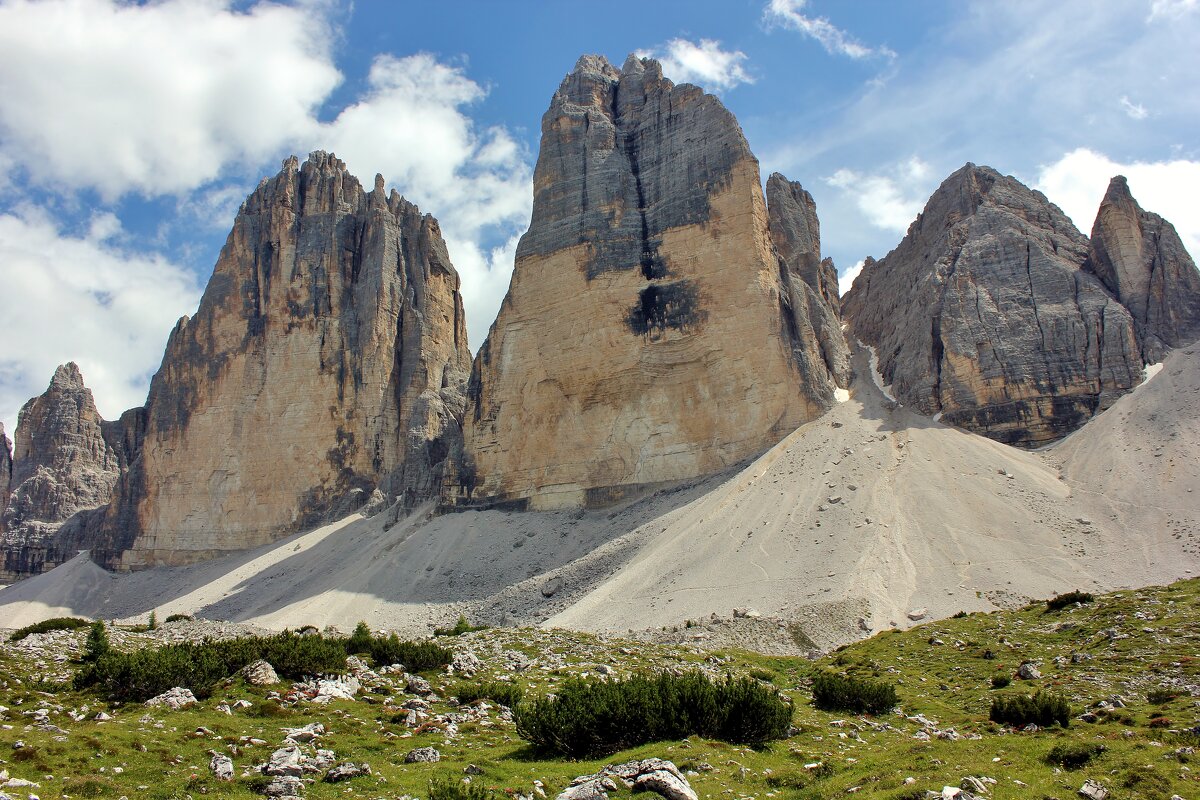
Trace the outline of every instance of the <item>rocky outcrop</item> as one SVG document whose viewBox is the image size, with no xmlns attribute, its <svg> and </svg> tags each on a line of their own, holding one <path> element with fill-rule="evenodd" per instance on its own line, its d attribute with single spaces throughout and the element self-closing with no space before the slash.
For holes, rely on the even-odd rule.
<svg viewBox="0 0 1200 800">
<path fill-rule="evenodd" d="M 3 577 L 11 579 L 48 569 L 76 554 L 73 549 L 59 545 L 57 535 L 62 525 L 78 513 L 107 505 L 119 475 L 119 459 L 103 436 L 103 423 L 77 366 L 70 362 L 57 369 L 46 392 L 25 404 L 19 415 L 12 463 L 11 492 L 3 518 Z"/>
<path fill-rule="evenodd" d="M 807 304 L 795 302 L 768 230 L 768 216 L 757 164 L 733 116 L 714 98 L 692 85 L 672 85 L 655 61 L 630 57 L 620 71 L 600 56 L 584 56 L 562 83 L 542 121 L 542 144 L 535 172 L 533 220 L 520 242 L 509 292 L 472 369 L 465 449 L 451 501 L 542 508 L 604 505 L 659 484 L 712 472 L 760 451 L 833 404 L 835 386 L 810 327 L 795 323 Z"/>
<path fill-rule="evenodd" d="M 792 336 L 793 341 L 818 346 L 796 349 L 796 356 L 803 375 L 831 374 L 839 386 L 848 387 L 851 377 L 849 349 L 842 330 L 837 272 L 831 259 L 821 259 L 819 222 L 814 199 L 799 183 L 789 181 L 778 172 L 769 177 L 766 187 L 771 240 L 780 258 L 783 283 L 787 290 L 787 300 L 796 330 L 805 334 Z"/>
<path fill-rule="evenodd" d="M 93 551 L 103 565 L 122 568 L 183 563 L 261 544 L 360 506 L 377 488 L 411 506 L 440 492 L 442 463 L 459 445 L 469 359 L 458 275 L 450 263 L 437 221 L 395 193 L 386 194 L 381 176 L 367 192 L 336 157 L 317 151 L 303 164 L 291 157 L 277 176 L 263 181 L 243 204 L 194 318 L 182 318 L 171 334 L 162 364 L 152 382 L 146 407 L 130 411 L 107 429 L 118 459 L 129 466 Z"/>
<path fill-rule="evenodd" d="M 12 471 L 12 444 L 5 434 L 3 423 L 0 423 L 0 534 L 4 533 L 3 520 L 8 504 L 11 487 Z"/>
<path fill-rule="evenodd" d="M 1082 270 L 1089 244 L 1065 216 L 1042 195 L 989 168 L 968 164 L 943 182 L 897 248 L 880 261 L 868 263 L 843 302 L 843 312 L 857 338 L 876 349 L 880 371 L 897 399 L 943 421 L 1018 446 L 1038 446 L 1074 430 L 1141 380 L 1141 360 L 1130 314 L 1092 273 Z"/>
<path fill-rule="evenodd" d="M 1200 274 L 1173 226 L 1158 215 L 1144 211 L 1131 194 L 1125 176 L 1116 176 L 1111 180 L 1092 229 L 1088 266 L 1131 313 L 1143 357 L 1147 364 L 1161 362 L 1167 351 L 1200 339 Z"/>
</svg>

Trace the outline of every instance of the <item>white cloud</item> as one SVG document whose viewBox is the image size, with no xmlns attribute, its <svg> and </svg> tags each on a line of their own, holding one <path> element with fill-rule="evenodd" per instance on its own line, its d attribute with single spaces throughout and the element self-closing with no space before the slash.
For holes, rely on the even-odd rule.
<svg viewBox="0 0 1200 800">
<path fill-rule="evenodd" d="M 1151 21 L 1164 18 L 1169 19 L 1178 19 L 1190 13 L 1200 11 L 1200 0 L 1151 0 L 1151 13 L 1149 18 Z"/>
<path fill-rule="evenodd" d="M 860 260 L 851 267 L 844 271 L 839 277 L 838 285 L 839 289 L 839 295 L 844 296 L 851 288 L 854 281 L 862 271 L 866 260 Z"/>
<path fill-rule="evenodd" d="M 233 10 L 231 0 L 166 0 L 142 5 L 111 0 L 8 0 L 0 5 L 0 158 L 21 165 L 37 183 L 49 186 L 93 187 L 110 200 L 132 190 L 153 196 L 193 189 L 217 177 L 228 164 L 260 164 L 312 126 L 315 110 L 342 79 L 330 56 L 330 28 L 312 5 L 289 6 L 259 1 L 244 12 Z"/>
<path fill-rule="evenodd" d="M 879 228 L 903 233 L 920 211 L 929 195 L 931 170 L 928 164 L 914 156 L 906 161 L 888 168 L 885 172 L 870 174 L 843 168 L 823 180 L 828 184 L 841 190 L 850 196 L 859 210 L 871 224 Z"/>
<path fill-rule="evenodd" d="M 874 56 L 882 56 L 890 59 L 895 58 L 896 53 L 885 46 L 872 48 L 861 43 L 823 17 L 811 17 L 800 12 L 807 6 L 807 0 L 770 0 L 764 9 L 763 18 L 770 25 L 777 25 L 795 30 L 815 40 L 830 54 L 847 56 L 853 59 L 862 59 Z"/>
<path fill-rule="evenodd" d="M 1121 106 L 1130 118 L 1136 120 L 1141 120 L 1146 119 L 1148 115 L 1148 111 L 1143 105 L 1134 103 L 1126 96 L 1122 96 L 1119 101 Z"/>
<path fill-rule="evenodd" d="M 1082 232 L 1089 235 L 1098 209 L 1111 177 L 1121 174 L 1127 177 L 1131 192 L 1143 209 L 1159 214 L 1173 224 L 1193 258 L 1200 256 L 1200 207 L 1196 205 L 1193 187 L 1200 183 L 1200 160 L 1120 163 L 1092 150 L 1080 148 L 1067 153 L 1057 161 L 1040 168 L 1035 186 L 1064 211 Z"/>
<path fill-rule="evenodd" d="M 660 61 L 665 76 L 678 83 L 692 83 L 714 91 L 728 90 L 744 83 L 753 83 L 754 79 L 746 70 L 744 66 L 748 56 L 740 50 L 730 51 L 722 49 L 720 41 L 702 38 L 699 43 L 676 37 L 665 45 L 665 50 L 642 51 L 637 54 L 642 57 L 649 56 Z"/>
<path fill-rule="evenodd" d="M 478 349 L 506 290 L 514 261 L 499 256 L 515 249 L 515 238 L 529 223 L 532 205 L 532 175 L 526 152 L 504 128 L 479 129 L 464 109 L 484 96 L 486 92 L 459 69 L 442 64 L 426 53 L 402 58 L 379 56 L 372 65 L 365 96 L 311 135 L 311 149 L 332 149 L 368 187 L 377 171 L 411 201 L 438 217 L 452 259 L 461 276 L 470 345 Z M 488 247 L 486 241 L 509 242 L 512 246 Z"/>
<path fill-rule="evenodd" d="M 104 418 L 115 419 L 123 410 L 144 403 L 150 377 L 160 363 L 167 337 L 178 317 L 195 309 L 201 290 L 190 273 L 159 255 L 134 252 L 127 246 L 125 233 L 115 216 L 103 212 L 92 217 L 86 233 L 74 234 L 63 231 L 54 219 L 39 209 L 27 208 L 0 215 L 0 283 L 5 289 L 5 347 L 0 356 L 0 417 L 11 436 L 19 409 L 29 398 L 44 392 L 57 365 L 70 361 L 77 362 Z"/>
</svg>

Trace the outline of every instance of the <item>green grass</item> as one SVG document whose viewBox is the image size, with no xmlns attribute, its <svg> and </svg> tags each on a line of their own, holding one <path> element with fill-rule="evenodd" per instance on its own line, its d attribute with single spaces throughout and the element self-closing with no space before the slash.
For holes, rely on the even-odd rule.
<svg viewBox="0 0 1200 800">
<path fill-rule="evenodd" d="M 218 682 L 198 707 L 170 713 L 131 702 L 112 704 L 96 693 L 62 686 L 57 668 L 0 646 L 0 704 L 10 709 L 0 721 L 14 728 L 0 734 L 0 769 L 42 784 L 41 797 L 260 798 L 262 776 L 240 777 L 243 769 L 265 760 L 282 741 L 282 729 L 319 721 L 329 729 L 320 742 L 343 760 L 369 763 L 375 775 L 339 784 L 313 783 L 304 794 L 314 800 L 347 796 L 432 798 L 431 781 L 451 785 L 441 800 L 481 800 L 488 792 L 530 794 L 537 779 L 552 798 L 576 776 L 632 758 L 663 757 L 697 773 L 688 778 L 702 800 L 810 800 L 850 796 L 913 800 L 970 775 L 996 778 L 991 797 L 1071 798 L 1087 777 L 1100 781 L 1115 798 L 1200 797 L 1200 756 L 1179 749 L 1200 747 L 1200 737 L 1186 731 L 1200 721 L 1197 699 L 1179 690 L 1200 682 L 1200 581 L 1119 593 L 1047 613 L 1044 602 L 1021 610 L 932 622 L 910 632 L 887 632 L 814 662 L 726 649 L 719 664 L 690 647 L 649 645 L 562 631 L 496 629 L 465 634 L 453 644 L 472 648 L 485 664 L 469 685 L 482 686 L 506 677 L 528 697 L 542 697 L 607 662 L 621 673 L 706 669 L 715 677 L 765 675 L 795 703 L 792 721 L 799 734 L 755 747 L 697 737 L 639 745 L 604 757 L 575 760 L 545 755 L 531 748 L 494 709 L 484 721 L 464 720 L 449 744 L 443 731 L 413 731 L 394 719 L 409 694 L 361 695 L 357 701 L 285 706 L 266 697 L 272 689 Z M 988 719 L 994 696 L 1035 695 L 1039 690 L 1063 695 L 1076 715 L 1118 695 L 1127 706 L 1100 715 L 1100 721 L 1019 733 L 1007 732 Z M 812 680 L 823 670 L 896 686 L 901 710 L 869 718 L 817 709 L 812 704 Z M 463 680 L 434 670 L 427 674 L 439 697 L 434 712 L 463 714 L 466 709 L 450 704 Z M 1038 662 L 1043 678 L 993 690 L 993 675 L 1010 675 L 1025 660 Z M 232 755 L 237 778 L 227 785 L 208 773 L 209 749 Z M 39 729 L 23 713 L 43 702 L 64 709 L 49 718 L 70 735 Z M 508 675 L 501 667 L 506 649 L 539 659 L 531 668 Z M 404 754 L 421 745 L 440 749 L 441 763 L 404 764 Z M 925 738 L 917 714 L 959 738 Z M 216 704 L 243 699 L 253 705 L 230 716 L 216 710 Z M 481 769 L 468 788 L 461 781 L 468 763 Z M 1150 727 L 1158 715 L 1176 721 L 1172 728 Z M 99 709 L 114 717 L 105 723 L 91 719 Z M 248 745 L 244 737 L 263 738 L 267 745 Z M 80 649 L 88 632 L 77 630 Z M 27 747 L 10 749 L 17 738 Z"/>
</svg>

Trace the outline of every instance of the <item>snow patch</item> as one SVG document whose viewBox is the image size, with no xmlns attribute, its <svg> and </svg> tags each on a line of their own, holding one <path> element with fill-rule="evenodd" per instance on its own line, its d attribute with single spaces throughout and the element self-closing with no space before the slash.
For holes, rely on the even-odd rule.
<svg viewBox="0 0 1200 800">
<path fill-rule="evenodd" d="M 848 389 L 838 388 L 834 390 L 834 395 L 836 402 L 841 403 L 846 402 L 851 398 Z"/>
<path fill-rule="evenodd" d="M 1156 376 L 1163 368 L 1164 364 L 1160 362 L 1155 364 L 1145 366 L 1143 370 L 1143 380 L 1140 385 L 1144 385 Z"/>
<path fill-rule="evenodd" d="M 898 402 L 891 392 L 891 384 L 884 385 L 882 375 L 879 369 L 879 361 L 876 349 L 872 346 L 866 345 L 860 340 L 856 340 L 859 346 L 865 348 L 869 354 L 869 363 L 873 381 L 877 387 L 886 398 L 893 402 Z"/>
<path fill-rule="evenodd" d="M 942 418 L 943 412 L 939 411 L 933 415 L 932 420 L 935 422 L 939 422 Z"/>
</svg>

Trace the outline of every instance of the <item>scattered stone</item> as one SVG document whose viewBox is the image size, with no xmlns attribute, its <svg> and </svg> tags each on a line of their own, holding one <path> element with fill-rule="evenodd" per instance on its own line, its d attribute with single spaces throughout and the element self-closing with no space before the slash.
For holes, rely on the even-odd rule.
<svg viewBox="0 0 1200 800">
<path fill-rule="evenodd" d="M 918 621 L 923 619 L 927 616 L 928 612 L 926 608 L 912 609 L 906 614 L 911 621 Z"/>
<path fill-rule="evenodd" d="M 225 755 L 217 754 L 212 756 L 209 767 L 212 772 L 217 779 L 225 781 L 229 781 L 233 780 L 234 774 L 234 765 L 232 759 Z"/>
<path fill-rule="evenodd" d="M 441 755 L 439 751 L 432 747 L 422 747 L 409 751 L 404 758 L 405 763 L 434 763 L 440 761 Z"/>
<path fill-rule="evenodd" d="M 292 745 L 275 750 L 263 770 L 266 775 L 279 776 L 300 776 L 304 773 L 303 764 L 304 757 L 299 747 Z"/>
<path fill-rule="evenodd" d="M 1020 665 L 1017 671 L 1018 677 L 1024 680 L 1034 680 L 1039 679 L 1043 676 L 1032 661 L 1023 661 Z"/>
<path fill-rule="evenodd" d="M 296 798 L 300 796 L 304 789 L 303 781 L 299 777 L 287 775 L 274 778 L 263 790 L 264 796 L 278 798 Z"/>
<path fill-rule="evenodd" d="M 472 677 L 482 668 L 482 664 L 479 658 L 471 651 L 461 651 L 454 654 L 451 666 L 451 672 L 468 678 Z"/>
<path fill-rule="evenodd" d="M 406 687 L 409 692 L 425 697 L 434 693 L 433 688 L 428 680 L 416 675 L 410 675 L 407 680 Z"/>
<path fill-rule="evenodd" d="M 152 707 L 164 706 L 172 710 L 178 710 L 184 707 L 196 704 L 197 700 L 192 692 L 188 689 L 180 687 L 175 687 L 163 693 L 146 701 L 144 705 Z"/>
<path fill-rule="evenodd" d="M 321 723 L 317 722 L 298 728 L 290 728 L 284 729 L 285 737 L 285 741 L 297 743 L 307 743 L 324 734 L 326 731 L 325 726 Z"/>
<path fill-rule="evenodd" d="M 543 583 L 540 590 L 543 597 L 548 598 L 552 597 L 562 590 L 564 584 L 561 577 L 556 576 L 551 578 Z"/>
<path fill-rule="evenodd" d="M 345 762 L 336 765 L 329 770 L 324 779 L 326 782 L 333 783 L 341 782 L 365 775 L 368 776 L 373 773 L 368 763 L 356 764 L 349 762 Z"/>
<path fill-rule="evenodd" d="M 1098 782 L 1089 779 L 1085 781 L 1082 787 L 1078 790 L 1078 794 L 1088 800 L 1105 800 L 1108 796 L 1108 791 Z"/>
<path fill-rule="evenodd" d="M 274 668 L 266 661 L 261 659 L 253 662 L 242 668 L 239 673 L 249 684 L 257 686 L 268 686 L 281 682 Z"/>
</svg>

